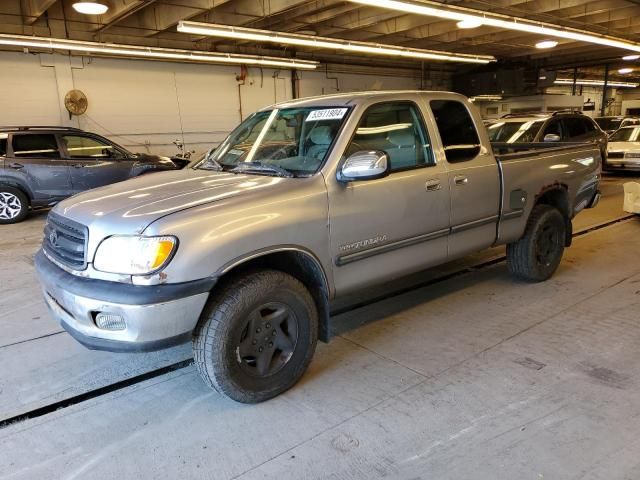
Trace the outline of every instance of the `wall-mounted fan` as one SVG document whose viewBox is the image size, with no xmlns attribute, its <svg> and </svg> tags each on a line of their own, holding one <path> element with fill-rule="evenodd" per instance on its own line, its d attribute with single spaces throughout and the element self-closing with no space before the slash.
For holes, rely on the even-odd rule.
<svg viewBox="0 0 640 480">
<path fill-rule="evenodd" d="M 64 101 L 66 109 L 68 110 L 70 119 L 71 119 L 72 115 L 81 115 L 85 113 L 87 109 L 88 105 L 88 101 L 86 95 L 82 91 L 75 89 L 68 91 L 65 97 Z"/>
</svg>

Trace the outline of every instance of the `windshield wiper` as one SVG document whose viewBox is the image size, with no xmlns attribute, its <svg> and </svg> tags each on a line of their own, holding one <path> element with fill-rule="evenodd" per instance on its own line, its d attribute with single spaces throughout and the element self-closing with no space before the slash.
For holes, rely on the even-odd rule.
<svg viewBox="0 0 640 480">
<path fill-rule="evenodd" d="M 265 164 L 260 162 L 240 162 L 236 167 L 231 170 L 231 172 L 238 173 L 248 172 L 263 173 L 261 172 L 275 174 L 276 176 L 283 177 L 294 177 L 293 173 L 283 168 L 276 165 Z"/>
</svg>

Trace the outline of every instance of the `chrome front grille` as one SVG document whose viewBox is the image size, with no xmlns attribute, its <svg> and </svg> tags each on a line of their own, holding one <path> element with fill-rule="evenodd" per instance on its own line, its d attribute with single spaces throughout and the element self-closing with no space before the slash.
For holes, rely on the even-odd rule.
<svg viewBox="0 0 640 480">
<path fill-rule="evenodd" d="M 620 159 L 624 158 L 624 152 L 608 152 L 607 157 L 609 159 Z"/>
<path fill-rule="evenodd" d="M 53 213 L 49 213 L 44 231 L 43 248 L 45 252 L 56 261 L 74 270 L 83 270 L 87 267 L 86 258 L 86 248 L 88 237 L 88 231 L 87 227 Z"/>
</svg>

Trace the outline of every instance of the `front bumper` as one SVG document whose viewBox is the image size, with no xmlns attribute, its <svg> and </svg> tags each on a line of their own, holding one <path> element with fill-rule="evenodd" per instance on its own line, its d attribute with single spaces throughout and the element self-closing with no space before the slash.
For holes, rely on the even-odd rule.
<svg viewBox="0 0 640 480">
<path fill-rule="evenodd" d="M 640 171 L 640 159 L 635 160 L 623 159 L 607 159 L 603 164 L 603 170 L 608 171 L 626 171 L 624 170 L 633 171 Z"/>
<path fill-rule="evenodd" d="M 73 275 L 63 270 L 48 259 L 41 250 L 35 257 L 36 271 L 43 289 L 44 298 L 52 313 L 66 331 L 82 344 L 91 349 L 125 352 L 153 351 L 184 343 L 189 339 L 216 279 L 210 278 L 184 283 L 141 286 L 94 279 Z M 123 330 L 107 330 L 99 328 L 94 321 L 99 312 L 116 314 L 124 319 L 126 326 Z"/>
</svg>

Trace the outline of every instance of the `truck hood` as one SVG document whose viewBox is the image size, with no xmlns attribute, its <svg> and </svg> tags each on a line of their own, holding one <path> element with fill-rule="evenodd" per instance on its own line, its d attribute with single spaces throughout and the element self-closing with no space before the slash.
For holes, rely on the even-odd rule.
<svg viewBox="0 0 640 480">
<path fill-rule="evenodd" d="M 164 216 L 189 208 L 213 202 L 221 202 L 250 191 L 274 188 L 281 183 L 296 180 L 287 178 L 186 169 L 172 171 L 153 173 L 79 194 L 63 201 L 54 208 L 55 212 L 91 228 L 95 227 L 110 234 L 131 234 L 140 233 L 152 222 Z"/>
</svg>

